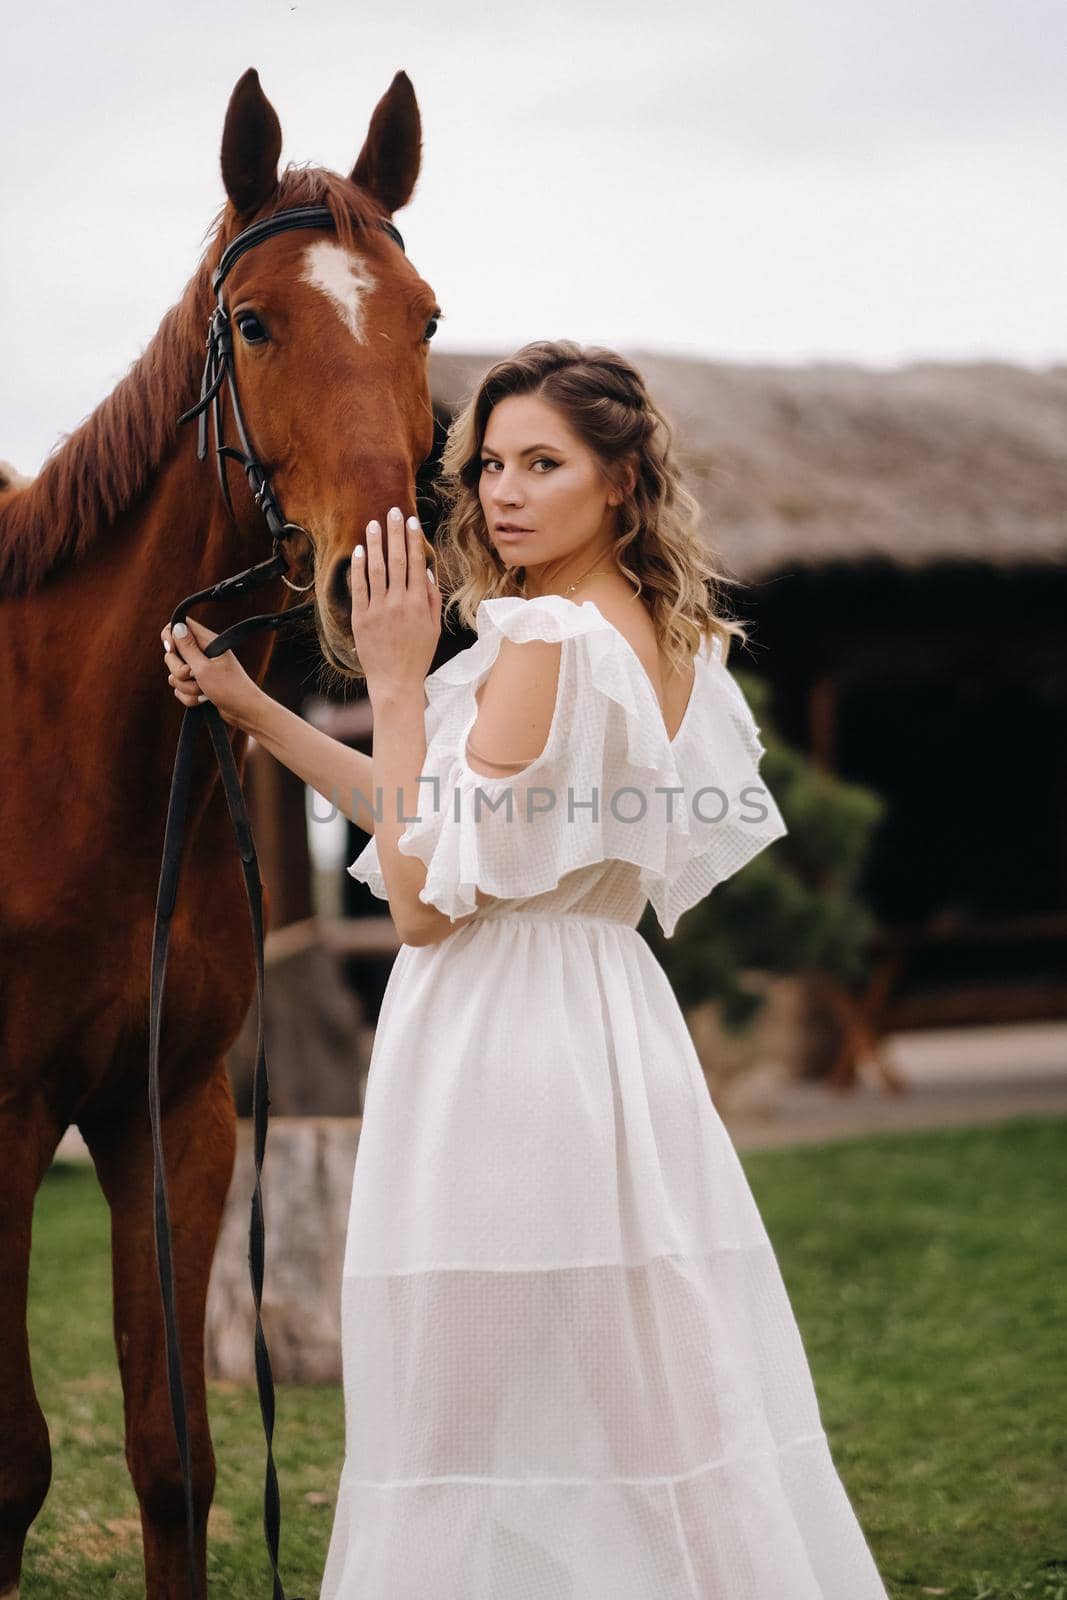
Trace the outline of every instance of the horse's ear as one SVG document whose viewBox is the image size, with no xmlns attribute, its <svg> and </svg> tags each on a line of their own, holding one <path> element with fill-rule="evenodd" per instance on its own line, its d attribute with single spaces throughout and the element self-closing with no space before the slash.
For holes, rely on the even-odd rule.
<svg viewBox="0 0 1067 1600">
<path fill-rule="evenodd" d="M 407 74 L 401 70 L 396 73 L 390 85 L 373 112 L 365 142 L 350 176 L 352 182 L 368 192 L 390 216 L 409 202 L 419 173 L 421 153 L 421 120 L 413 88 Z"/>
<path fill-rule="evenodd" d="M 277 170 L 282 142 L 280 122 L 273 107 L 262 91 L 256 68 L 249 68 L 238 81 L 231 95 L 226 114 L 221 147 L 221 171 L 226 192 L 237 213 L 243 215 L 257 211 L 277 189 Z"/>
</svg>

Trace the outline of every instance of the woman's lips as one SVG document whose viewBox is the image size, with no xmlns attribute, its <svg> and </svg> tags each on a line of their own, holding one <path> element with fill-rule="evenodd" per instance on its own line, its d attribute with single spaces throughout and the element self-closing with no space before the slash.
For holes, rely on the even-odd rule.
<svg viewBox="0 0 1067 1600">
<path fill-rule="evenodd" d="M 526 537 L 532 531 L 525 529 L 502 529 L 497 529 L 497 539 L 507 541 L 519 539 Z"/>
</svg>

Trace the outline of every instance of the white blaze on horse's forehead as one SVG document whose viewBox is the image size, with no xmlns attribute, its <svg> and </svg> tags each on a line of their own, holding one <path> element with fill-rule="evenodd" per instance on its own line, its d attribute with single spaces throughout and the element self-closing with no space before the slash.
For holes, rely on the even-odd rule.
<svg viewBox="0 0 1067 1600">
<path fill-rule="evenodd" d="M 318 240 L 308 246 L 304 255 L 303 278 L 325 294 L 333 303 L 352 335 L 362 343 L 365 339 L 362 315 L 363 301 L 375 286 L 375 280 L 365 262 L 336 241 Z"/>
</svg>

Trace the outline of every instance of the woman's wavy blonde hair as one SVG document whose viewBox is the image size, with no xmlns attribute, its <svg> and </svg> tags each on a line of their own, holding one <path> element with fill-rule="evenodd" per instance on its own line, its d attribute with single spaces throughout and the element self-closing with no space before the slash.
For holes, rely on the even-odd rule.
<svg viewBox="0 0 1067 1600">
<path fill-rule="evenodd" d="M 745 627 L 726 612 L 720 595 L 727 576 L 717 571 L 698 531 L 700 507 L 683 483 L 673 455 L 673 428 L 632 363 L 610 349 L 563 340 L 531 342 L 490 368 L 450 426 L 435 487 L 444 511 L 436 539 L 436 565 L 447 617 L 456 612 L 465 626 L 473 630 L 482 599 L 524 594 L 515 569 L 506 568 L 491 544 L 479 497 L 482 448 L 490 414 L 498 402 L 511 395 L 533 394 L 556 407 L 571 429 L 595 455 L 607 482 L 626 496 L 618 509 L 618 529 L 614 553 L 619 569 L 646 598 L 661 646 L 673 668 L 687 666 L 705 636 L 718 637 L 724 663 L 733 638 L 747 639 Z"/>
</svg>

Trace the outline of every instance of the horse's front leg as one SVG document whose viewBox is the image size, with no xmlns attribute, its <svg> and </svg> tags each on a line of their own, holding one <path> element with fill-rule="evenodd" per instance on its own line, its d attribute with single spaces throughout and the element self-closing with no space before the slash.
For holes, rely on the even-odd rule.
<svg viewBox="0 0 1067 1600">
<path fill-rule="evenodd" d="M 164 1325 L 155 1247 L 152 1147 L 146 1100 L 141 1099 L 120 1124 L 84 1130 L 111 1210 L 114 1330 L 124 1396 L 126 1458 L 141 1508 L 147 1600 L 189 1600 L 185 1497 L 169 1392 Z M 215 1461 L 208 1422 L 203 1354 L 205 1309 L 211 1266 L 234 1163 L 236 1122 L 232 1092 L 223 1062 L 206 1079 L 163 1102 L 162 1134 L 171 1225 L 174 1287 L 184 1383 L 195 1518 L 195 1546 L 200 1588 L 193 1600 L 202 1600 L 206 1593 L 206 1525 L 215 1485 Z"/>
<path fill-rule="evenodd" d="M 26 1533 L 46 1498 L 51 1479 L 52 1462 L 48 1429 L 32 1382 L 26 1322 L 32 1219 L 36 1193 L 64 1130 L 42 1099 L 23 1100 L 6 1096 L 0 1099 L 0 1600 L 16 1600 Z"/>
</svg>

